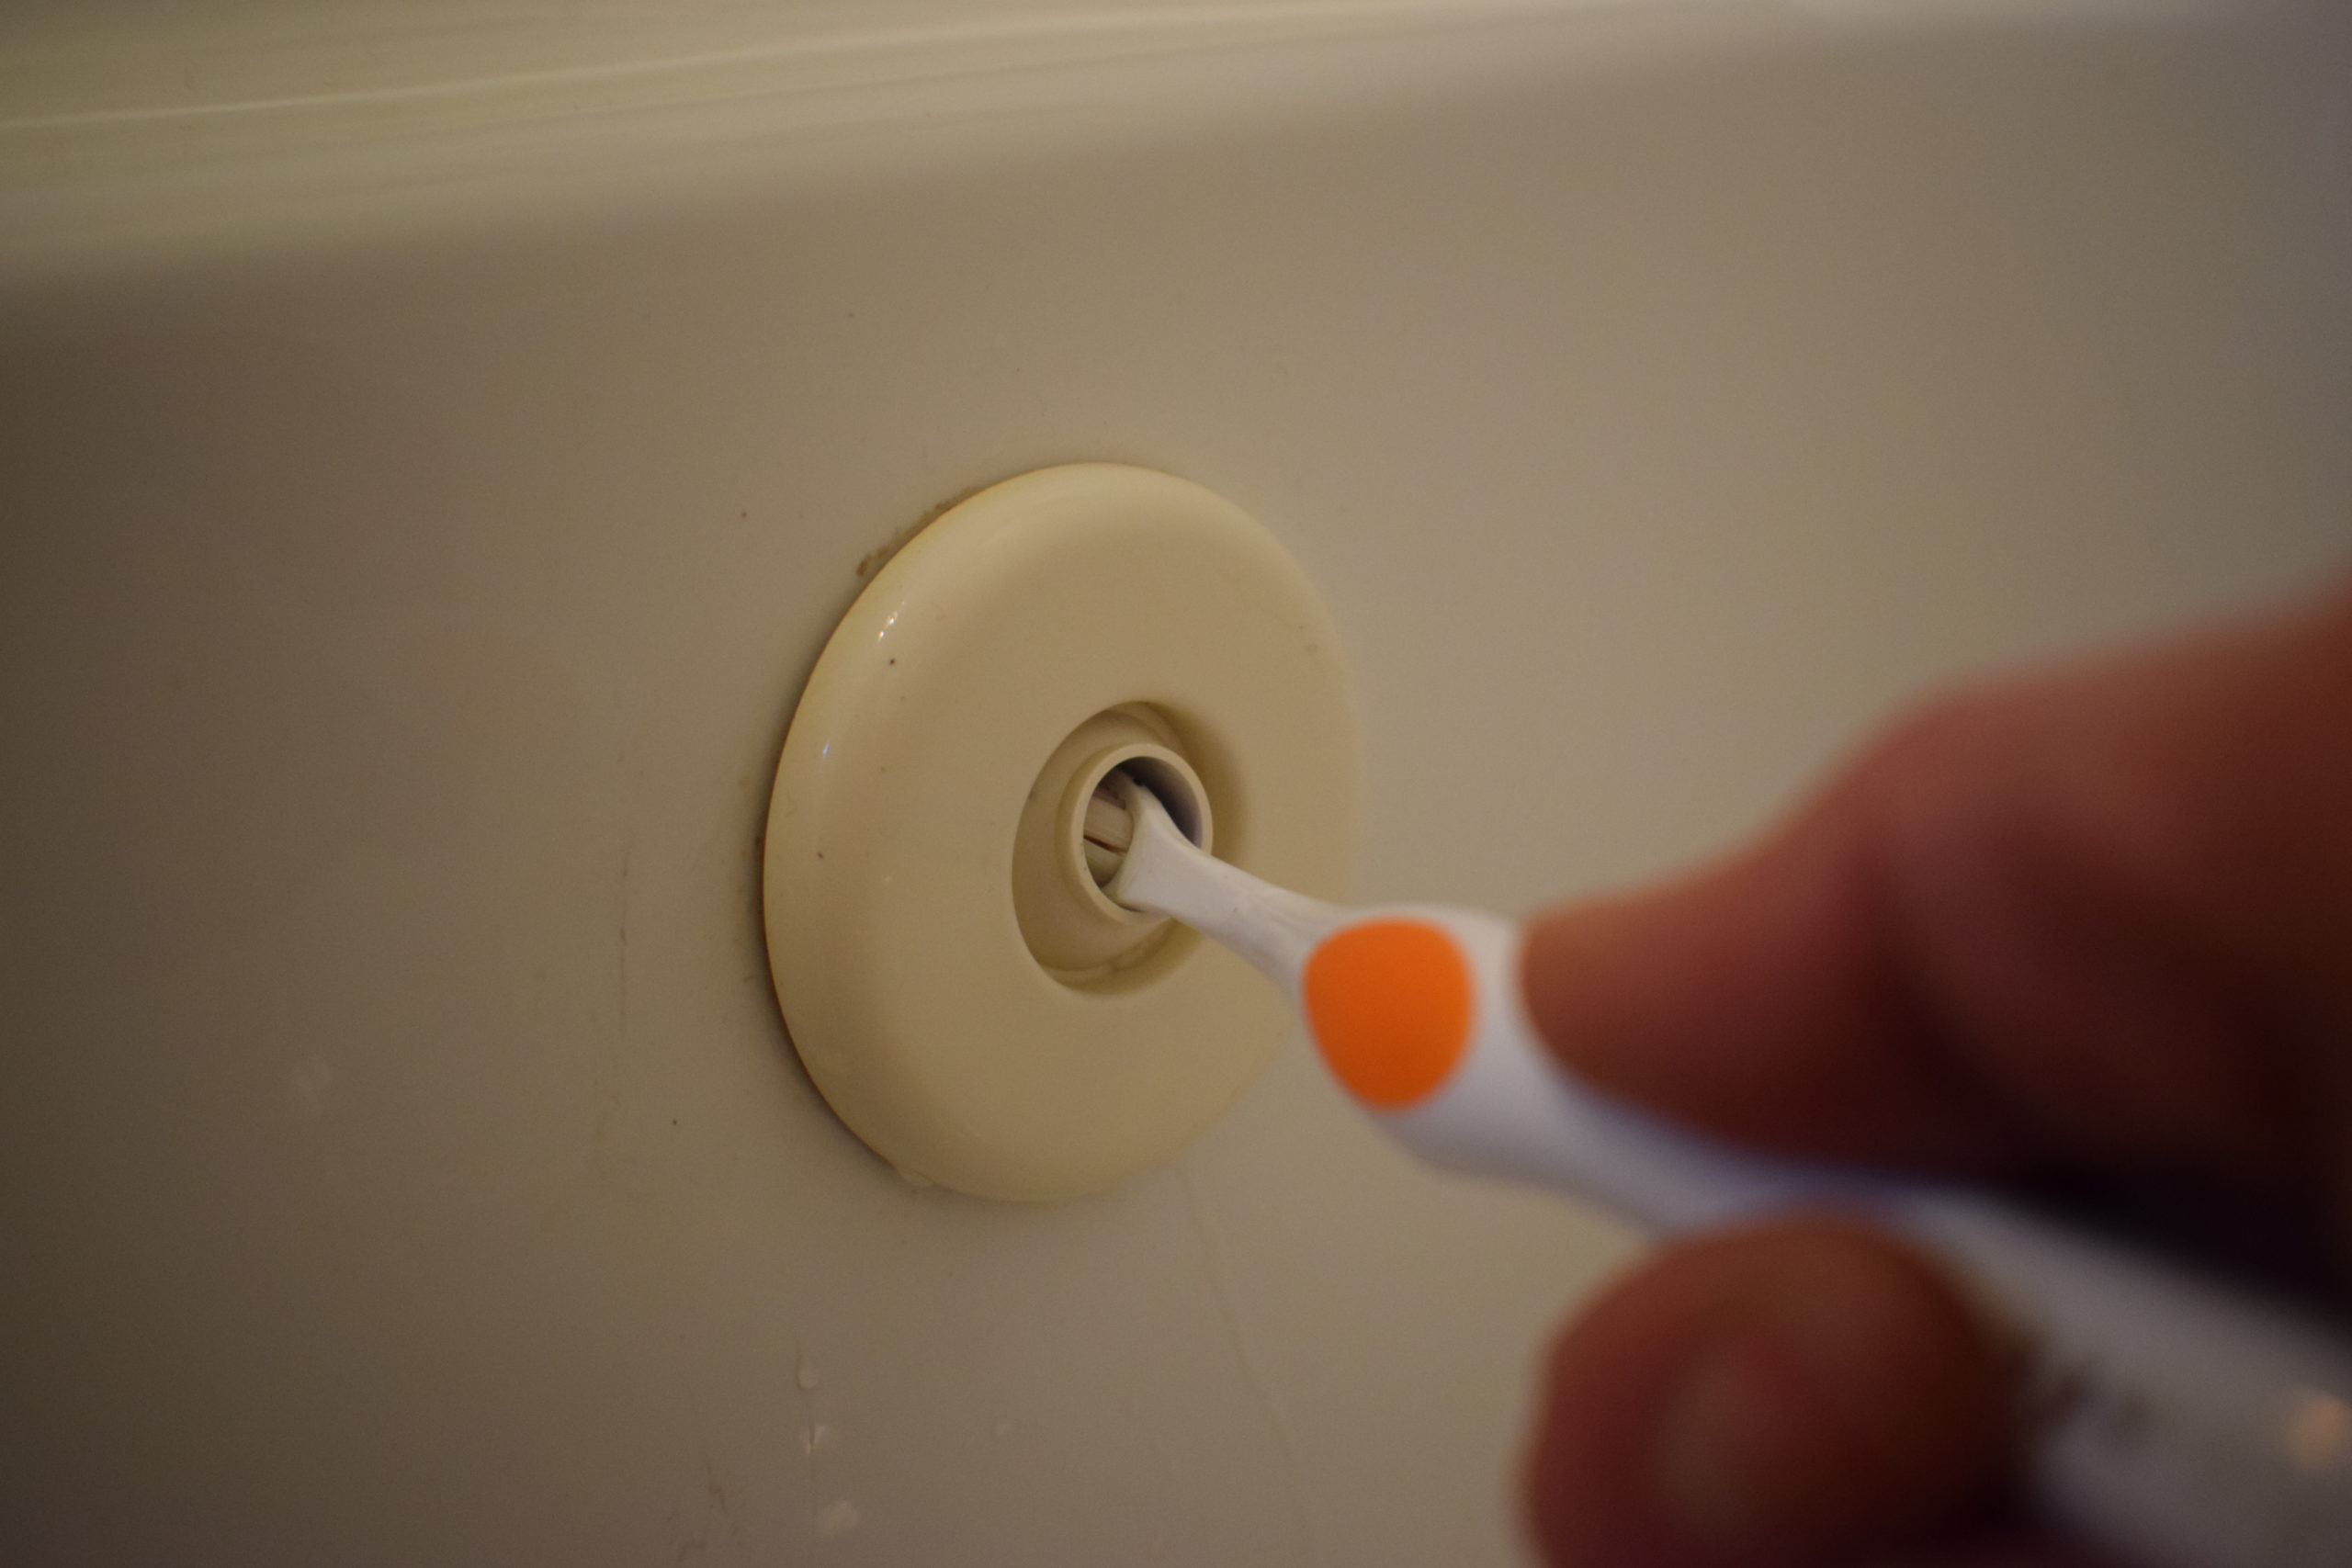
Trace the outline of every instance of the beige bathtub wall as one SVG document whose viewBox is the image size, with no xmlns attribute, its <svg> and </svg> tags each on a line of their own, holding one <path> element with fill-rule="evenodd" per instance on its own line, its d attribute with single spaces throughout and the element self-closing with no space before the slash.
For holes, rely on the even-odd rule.
<svg viewBox="0 0 2352 1568">
<path fill-rule="evenodd" d="M 910 1190 L 832 1122 L 797 1066 L 769 996 L 756 907 L 757 831 L 793 696 L 873 548 L 965 490 L 1042 463 L 1091 457 L 1160 466 L 1227 493 L 1273 528 L 1321 583 L 1351 648 L 1367 742 L 1363 890 L 1519 906 L 1666 868 L 1758 821 L 1904 694 L 1965 670 L 2132 632 L 2318 581 L 2352 543 L 2352 62 L 2335 23 L 2252 6 L 1329 5 L 938 12 L 713 7 L 665 25 L 644 12 L 332 12 L 290 40 L 260 11 L 26 10 L 0 102 L 0 1558 L 47 1562 L 1474 1563 L 1514 1559 L 1507 1476 L 1539 1339 L 1627 1244 L 1571 1206 L 1434 1179 L 1379 1145 L 1295 1053 L 1179 1163 L 1097 1202 L 1019 1210 Z"/>
</svg>

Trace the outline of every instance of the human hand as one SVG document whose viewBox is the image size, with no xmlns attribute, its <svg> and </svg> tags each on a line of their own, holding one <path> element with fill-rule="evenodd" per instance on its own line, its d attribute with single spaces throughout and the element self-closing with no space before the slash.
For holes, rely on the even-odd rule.
<svg viewBox="0 0 2352 1568">
<path fill-rule="evenodd" d="M 2352 594 L 2324 605 L 2047 676 L 1992 684 L 1937 702 L 1899 726 L 1760 846 L 1668 888 L 1555 911 L 1531 930 L 1523 978 L 1533 1021 L 1584 1079 L 1736 1141 L 1875 1164 L 1995 1176 L 2075 1175 L 2188 1186 L 2302 1223 L 2316 1256 L 2352 1262 Z M 1999 1337 L 1931 1265 L 1895 1242 L 1841 1221 L 1799 1219 L 1682 1244 L 1653 1258 L 1590 1305 L 1554 1352 L 1526 1478 L 1530 1510 L 1543 1551 L 1565 1568 L 1714 1568 L 1889 1561 L 2013 1567 L 2086 1561 L 1997 1506 L 2014 1441 L 2015 1388 Z"/>
</svg>

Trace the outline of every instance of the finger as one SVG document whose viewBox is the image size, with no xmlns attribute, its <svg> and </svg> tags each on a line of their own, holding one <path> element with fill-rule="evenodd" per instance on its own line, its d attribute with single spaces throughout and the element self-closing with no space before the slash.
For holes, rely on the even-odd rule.
<svg viewBox="0 0 2352 1568">
<path fill-rule="evenodd" d="M 2094 1555 L 2087 1549 L 2045 1536 L 2025 1537 L 2012 1535 L 1947 1548 L 1904 1553 L 1870 1562 L 1869 1568 L 2121 1568 L 2109 1559 Z"/>
<path fill-rule="evenodd" d="M 1929 1037 L 1933 1025 L 1890 939 L 1890 914 L 1860 814 L 1841 802 L 1815 811 L 1767 844 L 1725 865 L 1662 890 L 1562 910 L 1533 924 L 1525 948 L 1522 982 L 1532 1020 L 1552 1047 L 1586 1079 L 1738 1138 L 1810 1152 L 1871 1159 L 1912 1158 L 1938 1165 L 1984 1165 L 2016 1150 L 2016 1133 L 1999 1102 Z"/>
<path fill-rule="evenodd" d="M 2352 599 L 2324 613 L 2241 630 L 2066 676 L 1994 687 L 1939 704 L 1865 755 L 1776 836 L 1729 863 L 1666 890 L 1566 909 L 1533 925 L 1523 981 L 1537 1028 L 1588 1078 L 1738 1137 L 1831 1155 L 1983 1166 L 2048 1150 L 2278 1176 L 2352 1112 L 2346 1031 L 2352 1023 L 2352 981 L 2339 958 L 2352 926 Z"/>
<path fill-rule="evenodd" d="M 1529 1513 L 1540 1548 L 1557 1568 L 1739 1568 L 1747 1564 L 1848 1562 L 1949 1543 L 2000 1477 L 2012 1398 L 2008 1373 L 1993 1338 L 1939 1277 L 1898 1245 L 1843 1223 L 1804 1222 L 1720 1235 L 1674 1247 L 1604 1293 L 1556 1346 L 1525 1474 Z"/>
</svg>

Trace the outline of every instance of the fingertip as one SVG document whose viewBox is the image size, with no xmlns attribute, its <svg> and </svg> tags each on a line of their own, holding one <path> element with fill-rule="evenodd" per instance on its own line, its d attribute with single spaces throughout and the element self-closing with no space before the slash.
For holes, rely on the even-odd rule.
<svg viewBox="0 0 2352 1568">
<path fill-rule="evenodd" d="M 1869 886 L 1840 814 L 1817 812 L 1743 855 L 1657 887 L 1544 911 L 1531 922 L 1521 961 L 1522 991 L 1537 1031 L 1566 1066 L 1594 1081 L 1670 1110 L 1705 1117 L 1756 1096 L 1723 1097 L 1725 1083 L 1785 1088 L 1763 1100 L 1798 1102 L 1812 1079 L 1864 1044 L 1884 1047 L 1870 977 L 1873 953 Z"/>
<path fill-rule="evenodd" d="M 1998 1162 L 2011 1151 L 2012 1134 L 1940 1057 L 1907 1005 L 1870 867 L 1871 846 L 1863 816 L 1832 801 L 1747 855 L 1661 888 L 1546 910 L 1529 922 L 1521 964 L 1521 987 L 1534 1030 L 1563 1065 L 1591 1085 L 1737 1140 L 1832 1157 L 1972 1169 Z"/>
<path fill-rule="evenodd" d="M 1543 911 L 1529 922 L 1521 962 L 1522 993 L 1538 1033 L 1559 1060 L 1588 1079 L 1676 1108 L 1705 1074 L 1705 1058 L 1723 1036 L 1713 1014 L 1736 1006 L 1743 977 L 1726 971 L 1739 961 L 1738 909 L 1721 889 L 1724 872 L 1635 894 L 1592 900 Z"/>
<path fill-rule="evenodd" d="M 1903 1247 L 1849 1224 L 1809 1221 L 1706 1239 L 1673 1248 L 1607 1292 L 1557 1343 L 1526 1469 L 1528 1518 L 1544 1556 L 1563 1568 L 1716 1568 L 1924 1544 L 1952 1528 L 1999 1473 L 2007 1434 L 2008 1382 L 1991 1337 L 1947 1283 Z"/>
</svg>

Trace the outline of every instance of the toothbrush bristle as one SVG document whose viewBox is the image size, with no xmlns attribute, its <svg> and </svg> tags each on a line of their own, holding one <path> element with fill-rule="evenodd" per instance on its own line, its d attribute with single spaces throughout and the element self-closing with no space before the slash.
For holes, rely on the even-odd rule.
<svg viewBox="0 0 2352 1568">
<path fill-rule="evenodd" d="M 1097 785 L 1087 804 L 1082 825 L 1082 846 L 1090 873 L 1098 885 L 1106 885 L 1116 874 L 1133 843 L 1134 825 L 1132 815 L 1114 792 L 1109 777 Z"/>
</svg>

